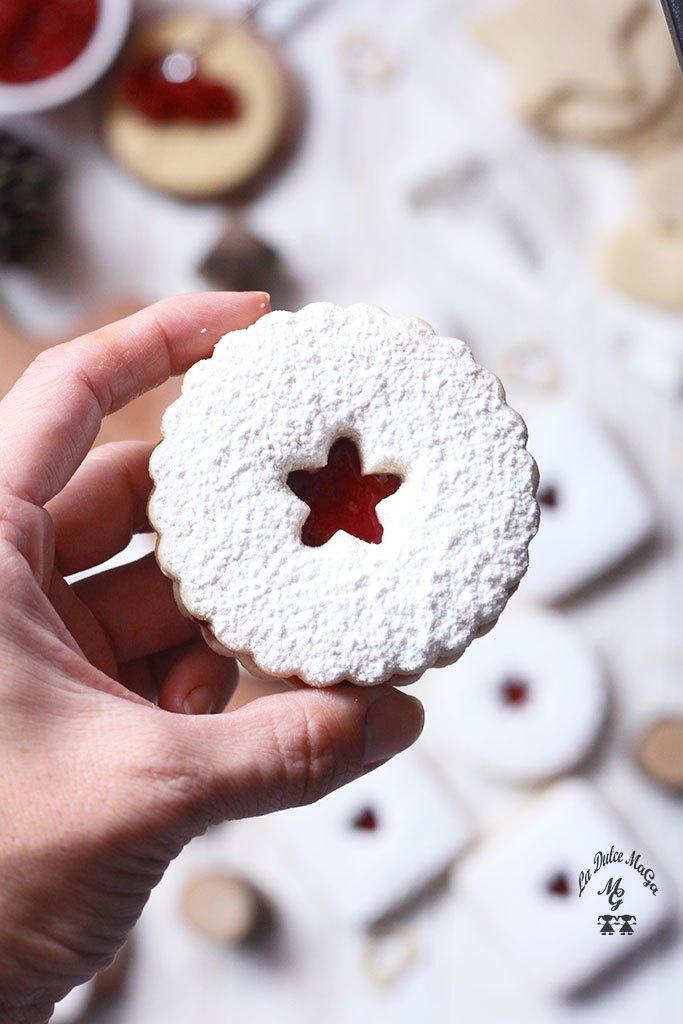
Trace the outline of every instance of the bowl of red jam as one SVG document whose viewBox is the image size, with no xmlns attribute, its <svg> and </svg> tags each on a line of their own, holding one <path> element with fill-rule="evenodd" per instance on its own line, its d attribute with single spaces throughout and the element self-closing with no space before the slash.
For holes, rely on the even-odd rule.
<svg viewBox="0 0 683 1024">
<path fill-rule="evenodd" d="M 78 96 L 93 84 L 106 70 L 122 46 L 129 26 L 132 10 L 132 0 L 0 0 L 0 115 L 32 112 L 60 105 Z"/>
</svg>

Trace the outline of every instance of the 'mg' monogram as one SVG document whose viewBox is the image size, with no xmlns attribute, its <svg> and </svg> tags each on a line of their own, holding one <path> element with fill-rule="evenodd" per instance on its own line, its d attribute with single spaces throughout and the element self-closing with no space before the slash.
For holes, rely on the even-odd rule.
<svg viewBox="0 0 683 1024">
<path fill-rule="evenodd" d="M 621 885 L 622 879 L 620 876 L 617 880 L 610 878 L 603 889 L 596 895 L 606 895 L 612 910 L 617 910 L 623 903 L 624 890 Z"/>
</svg>

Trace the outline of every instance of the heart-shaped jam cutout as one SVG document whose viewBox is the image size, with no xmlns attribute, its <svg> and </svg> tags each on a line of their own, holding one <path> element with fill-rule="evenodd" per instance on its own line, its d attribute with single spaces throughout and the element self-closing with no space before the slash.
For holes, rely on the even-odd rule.
<svg viewBox="0 0 683 1024">
<path fill-rule="evenodd" d="M 515 677 L 509 677 L 503 681 L 499 689 L 500 698 L 504 704 L 514 707 L 518 707 L 524 704 L 529 700 L 530 694 L 530 686 L 525 680 Z"/>
<path fill-rule="evenodd" d="M 566 897 L 570 894 L 570 885 L 568 877 L 565 872 L 558 872 L 547 881 L 546 888 L 547 892 L 553 896 Z"/>
<path fill-rule="evenodd" d="M 199 68 L 196 59 L 191 55 L 178 52 L 165 54 L 153 53 L 144 54 L 131 64 L 123 79 L 121 88 L 124 99 L 147 119 L 156 123 L 167 124 L 182 120 L 205 124 L 222 121 L 234 122 L 243 114 L 240 95 L 230 85 L 204 75 Z"/>
<path fill-rule="evenodd" d="M 537 501 L 542 507 L 549 508 L 556 508 L 559 503 L 559 496 L 557 488 L 551 484 L 538 490 L 537 497 Z"/>
<path fill-rule="evenodd" d="M 365 831 L 373 831 L 377 829 L 379 823 L 376 815 L 371 807 L 364 808 L 353 818 L 352 825 L 354 829 Z"/>
</svg>

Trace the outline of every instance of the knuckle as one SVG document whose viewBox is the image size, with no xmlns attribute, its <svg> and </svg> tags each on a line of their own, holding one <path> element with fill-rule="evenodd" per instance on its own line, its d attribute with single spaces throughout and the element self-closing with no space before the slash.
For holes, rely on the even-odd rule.
<svg viewBox="0 0 683 1024">
<path fill-rule="evenodd" d="M 296 718 L 287 722 L 277 721 L 274 727 L 274 736 L 285 777 L 284 800 L 286 806 L 296 806 L 314 802 L 353 777 L 357 772 L 353 770 L 353 760 L 333 728 L 319 700 L 300 702 L 295 712 Z"/>
<path fill-rule="evenodd" d="M 45 509 L 14 495 L 2 494 L 0 498 L 0 538 L 23 557 L 29 564 L 33 572 L 39 574 L 42 568 L 43 554 L 54 547 L 54 525 L 51 517 Z"/>
<path fill-rule="evenodd" d="M 53 372 L 62 368 L 64 359 L 64 344 L 43 348 L 33 359 L 25 372 L 29 374 L 49 372 Z"/>
<path fill-rule="evenodd" d="M 138 792 L 142 786 L 148 797 L 147 803 L 150 810 L 150 825 L 160 837 L 167 836 L 169 843 L 168 856 L 174 857 L 190 839 L 204 832 L 210 822 L 204 771 L 183 728 L 175 728 L 176 724 L 186 726 L 190 723 L 182 716 L 174 716 L 153 707 L 149 712 L 149 720 L 145 729 L 145 741 L 138 757 L 125 765 L 132 788 Z M 173 719 L 183 719 L 182 723 Z"/>
<path fill-rule="evenodd" d="M 13 538 L 6 536 L 2 525 L 0 522 L 0 570 L 2 574 L 2 595 L 5 609 L 12 609 L 16 610 L 23 607 L 24 601 L 29 592 L 29 587 L 33 582 L 33 578 L 28 571 L 26 563 L 18 550 Z M 7 611 L 5 610 L 2 615 L 7 619 Z"/>
</svg>

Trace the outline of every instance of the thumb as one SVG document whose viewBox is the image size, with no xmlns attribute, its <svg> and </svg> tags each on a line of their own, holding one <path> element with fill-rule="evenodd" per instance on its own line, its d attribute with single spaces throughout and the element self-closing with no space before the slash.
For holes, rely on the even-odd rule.
<svg viewBox="0 0 683 1024">
<path fill-rule="evenodd" d="M 387 685 L 363 689 L 346 685 L 321 690 L 306 688 L 259 698 L 237 711 L 221 715 L 173 718 L 186 735 L 183 744 L 204 784 L 212 821 L 253 816 L 314 801 L 409 747 L 421 733 L 424 721 L 423 707 L 418 700 Z"/>
</svg>

